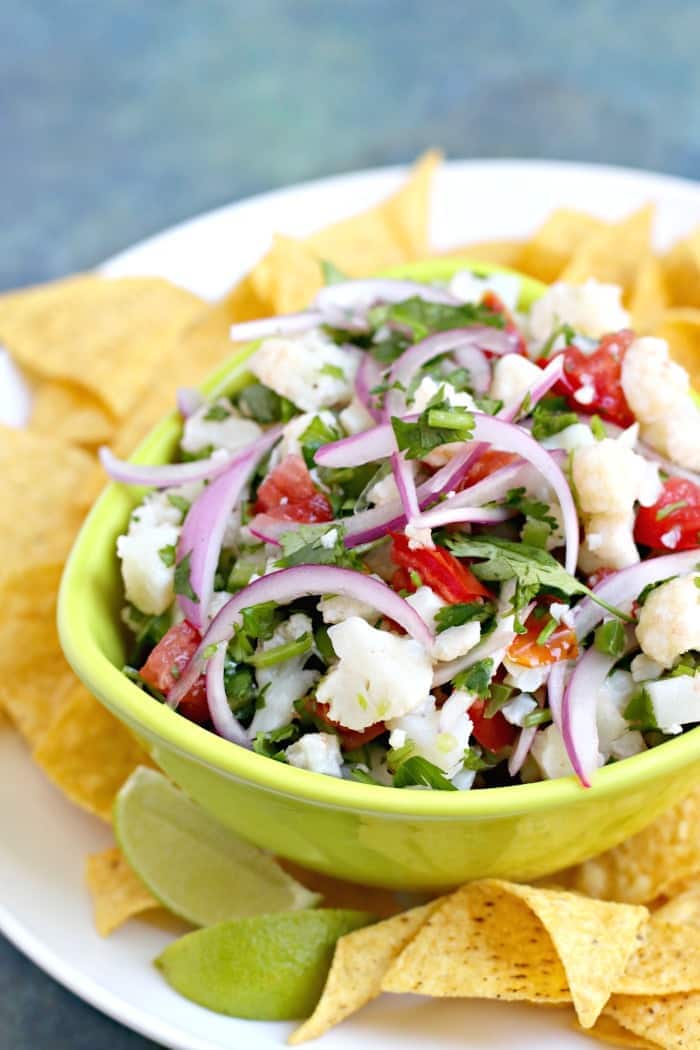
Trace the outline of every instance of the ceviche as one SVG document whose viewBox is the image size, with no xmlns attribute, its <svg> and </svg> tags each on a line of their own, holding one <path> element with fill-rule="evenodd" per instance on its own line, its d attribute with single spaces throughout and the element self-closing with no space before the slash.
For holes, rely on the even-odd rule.
<svg viewBox="0 0 700 1050">
<path fill-rule="evenodd" d="M 664 340 L 634 335 L 617 287 L 590 280 L 580 286 L 554 285 L 526 311 L 520 309 L 520 278 L 508 273 L 482 277 L 463 270 L 443 285 L 388 279 L 329 282 L 307 312 L 233 325 L 233 342 L 255 341 L 246 383 L 211 401 L 184 389 L 177 400 L 183 423 L 177 463 L 149 467 L 120 461 L 103 448 L 102 463 L 115 481 L 149 487 L 117 543 L 126 600 L 122 616 L 132 638 L 127 674 L 150 696 L 234 743 L 296 767 L 377 785 L 463 791 L 575 774 L 587 786 L 597 768 L 649 749 L 700 723 L 700 419 L 685 370 L 671 360 Z"/>
</svg>

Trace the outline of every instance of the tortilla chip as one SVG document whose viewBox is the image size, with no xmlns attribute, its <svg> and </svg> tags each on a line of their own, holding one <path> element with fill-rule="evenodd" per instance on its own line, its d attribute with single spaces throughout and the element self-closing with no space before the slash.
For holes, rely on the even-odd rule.
<svg viewBox="0 0 700 1050">
<path fill-rule="evenodd" d="M 56 565 L 68 552 L 78 528 L 101 484 L 100 473 L 92 458 L 80 449 L 54 441 L 46 436 L 0 425 L 0 582 L 9 575 L 25 570 L 38 562 Z"/>
<path fill-rule="evenodd" d="M 379 270 L 424 257 L 430 253 L 429 237 L 430 199 L 434 176 L 442 158 L 438 151 L 430 151 L 419 158 L 406 180 L 398 191 L 371 209 L 325 228 L 305 240 L 305 244 L 317 258 L 332 262 L 338 269 L 352 277 L 371 275 Z"/>
<path fill-rule="evenodd" d="M 606 1008 L 605 1013 L 631 1032 L 649 1041 L 655 1047 L 660 1047 L 664 1050 L 696 1050 L 700 1045 L 700 992 L 692 992 L 675 995 L 638 997 L 618 995 L 612 997 Z"/>
<path fill-rule="evenodd" d="M 641 260 L 645 260 L 651 252 L 651 233 L 654 211 L 653 205 L 647 205 L 618 223 L 608 224 L 590 233 L 580 244 L 559 276 L 559 280 L 574 284 L 581 283 L 592 277 L 601 282 L 619 285 L 623 288 L 623 298 L 628 302 L 636 283 Z"/>
<path fill-rule="evenodd" d="M 643 904 L 665 895 L 671 895 L 673 885 L 700 873 L 700 787 L 665 813 L 646 828 L 614 848 L 577 866 L 558 873 L 552 878 L 560 885 L 595 898 L 639 904 Z"/>
<path fill-rule="evenodd" d="M 285 314 L 305 309 L 322 286 L 323 282 L 319 260 L 308 246 L 302 242 L 278 234 L 273 240 L 271 248 L 250 274 L 251 283 L 259 300 L 270 303 L 270 314 Z"/>
<path fill-rule="evenodd" d="M 666 282 L 673 305 L 700 307 L 700 225 L 688 237 L 678 241 L 664 259 L 663 264 Z"/>
<path fill-rule="evenodd" d="M 152 765 L 147 755 L 128 730 L 76 681 L 59 712 L 36 748 L 33 757 L 46 774 L 71 801 L 110 823 L 114 797 L 131 772 L 140 764 Z"/>
<path fill-rule="evenodd" d="M 700 940 L 696 927 L 667 922 L 656 914 L 639 933 L 640 946 L 632 957 L 622 977 L 615 986 L 615 991 L 626 995 L 657 995 L 700 990 Z"/>
<path fill-rule="evenodd" d="M 115 416 L 124 416 L 136 401 L 153 368 L 175 332 L 179 331 L 202 310 L 202 299 L 162 279 L 149 277 L 109 279 L 91 275 L 79 275 L 63 281 L 0 296 L 0 343 L 6 346 L 20 366 L 40 377 L 71 382 L 86 388 Z"/>
<path fill-rule="evenodd" d="M 686 924 L 700 928 L 700 879 L 694 879 L 683 884 L 679 892 L 664 903 L 654 912 L 654 917 L 661 920 L 677 924 Z"/>
<path fill-rule="evenodd" d="M 611 1017 L 603 1013 L 591 1028 L 585 1029 L 578 1025 L 576 1026 L 579 1031 L 589 1036 L 593 1036 L 603 1042 L 620 1047 L 633 1048 L 633 1050 L 658 1050 L 659 1044 L 650 1042 L 630 1032 Z"/>
<path fill-rule="evenodd" d="M 317 1038 L 378 996 L 382 989 L 382 979 L 391 965 L 421 928 L 440 902 L 431 902 L 381 922 L 346 935 L 339 940 L 336 946 L 332 964 L 322 995 L 311 1017 L 290 1036 L 288 1042 L 293 1045 Z"/>
<path fill-rule="evenodd" d="M 0 588 L 0 605 L 4 611 L 0 625 L 0 703 L 24 738 L 33 746 L 38 742 L 54 718 L 75 678 L 67 665 L 59 643 L 56 625 L 56 598 L 63 565 L 37 563 L 19 573 L 9 576 Z"/>
<path fill-rule="evenodd" d="M 485 880 L 467 885 L 446 899 L 391 968 L 383 982 L 384 991 L 415 992 L 441 997 L 462 996 L 554 1003 L 573 1001 L 580 1023 L 589 1027 L 599 1014 L 635 948 L 637 930 L 647 917 L 646 909 L 597 902 L 561 891 L 539 889 L 495 880 Z"/>
<path fill-rule="evenodd" d="M 686 369 L 696 390 L 700 390 L 700 309 L 689 307 L 682 308 L 677 307 L 667 311 L 657 322 L 652 333 L 668 341 L 671 356 Z"/>
<path fill-rule="evenodd" d="M 291 861 L 281 858 L 279 862 L 283 868 L 309 890 L 322 896 L 324 907 L 367 911 L 380 918 L 387 918 L 402 912 L 402 907 L 397 900 L 397 896 L 394 892 L 376 887 L 362 885 L 335 878 L 329 875 L 309 870 Z"/>
<path fill-rule="evenodd" d="M 640 264 L 629 300 L 629 309 L 633 327 L 637 333 L 644 334 L 652 332 L 668 305 L 669 298 L 665 283 L 662 266 L 658 258 L 649 252 Z"/>
<path fill-rule="evenodd" d="M 522 248 L 516 262 L 512 264 L 527 274 L 546 283 L 551 283 L 557 280 L 570 261 L 574 253 L 583 242 L 594 233 L 605 229 L 606 224 L 590 215 L 569 209 L 557 209 L 549 215 L 543 224 Z"/>
<path fill-rule="evenodd" d="M 46 434 L 57 440 L 89 447 L 108 442 L 111 438 L 115 422 L 113 418 L 93 395 L 75 384 L 51 380 L 40 384 L 35 390 L 29 427 L 33 430 Z"/>
<path fill-rule="evenodd" d="M 443 252 L 433 253 L 436 258 L 462 258 L 477 262 L 487 262 L 511 268 L 517 268 L 524 245 L 522 241 L 495 240 L 491 241 L 473 242 Z"/>
<path fill-rule="evenodd" d="M 160 905 L 133 870 L 119 849 L 112 847 L 87 857 L 85 875 L 88 888 L 92 896 L 94 922 L 98 933 L 104 938 L 131 918 Z"/>
</svg>

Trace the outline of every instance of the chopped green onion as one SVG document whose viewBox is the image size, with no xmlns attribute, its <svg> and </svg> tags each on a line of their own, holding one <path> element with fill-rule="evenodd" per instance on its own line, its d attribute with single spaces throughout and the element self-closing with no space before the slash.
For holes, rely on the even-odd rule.
<svg viewBox="0 0 700 1050">
<path fill-rule="evenodd" d="M 594 637 L 594 644 L 596 649 L 602 653 L 617 658 L 622 655 L 625 647 L 625 635 L 624 628 L 618 619 L 607 620 L 596 629 Z"/>
<path fill-rule="evenodd" d="M 551 722 L 552 718 L 551 712 L 548 708 L 534 710 L 525 716 L 522 721 L 523 728 L 531 728 Z"/>
</svg>

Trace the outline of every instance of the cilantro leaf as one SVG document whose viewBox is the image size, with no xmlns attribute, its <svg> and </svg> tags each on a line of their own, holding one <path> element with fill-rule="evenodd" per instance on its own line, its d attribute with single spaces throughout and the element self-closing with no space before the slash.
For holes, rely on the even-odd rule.
<svg viewBox="0 0 700 1050">
<path fill-rule="evenodd" d="M 546 438 L 556 434 L 579 421 L 576 413 L 568 409 L 566 398 L 553 396 L 544 398 L 537 404 L 532 414 L 532 437 L 539 442 Z"/>
<path fill-rule="evenodd" d="M 237 404 L 242 414 L 260 423 L 287 422 L 297 414 L 296 406 L 289 400 L 277 394 L 267 386 L 259 383 L 252 383 L 243 388 L 238 395 Z"/>
<path fill-rule="evenodd" d="M 230 417 L 231 413 L 229 408 L 221 404 L 212 404 L 202 419 L 205 421 L 220 422 Z"/>
<path fill-rule="evenodd" d="M 470 602 L 447 605 L 438 610 L 435 616 L 437 631 L 441 632 L 455 626 L 462 626 L 472 621 L 483 623 L 494 617 L 496 611 L 495 605 L 489 602 L 474 601 Z"/>
<path fill-rule="evenodd" d="M 171 567 L 175 564 L 176 556 L 176 549 L 174 544 L 168 544 L 158 550 L 158 554 L 161 560 L 166 567 Z"/>
<path fill-rule="evenodd" d="M 410 331 L 415 341 L 422 340 L 431 333 L 482 324 L 502 329 L 505 322 L 502 315 L 483 304 L 468 303 L 453 305 L 429 302 L 416 295 L 399 303 L 378 306 L 370 310 L 368 317 L 370 325 L 377 328 L 389 323 L 399 326 Z"/>
<path fill-rule="evenodd" d="M 651 698 L 647 690 L 642 687 L 634 695 L 625 708 L 623 714 L 628 721 L 632 729 L 643 731 L 658 728 L 655 714 Z"/>
<path fill-rule="evenodd" d="M 280 534 L 279 540 L 283 555 L 277 560 L 276 565 L 284 568 L 306 564 L 314 564 L 335 565 L 358 569 L 361 563 L 358 555 L 347 549 L 343 543 L 344 530 L 341 525 L 323 523 L 302 525 L 295 529 Z"/>
<path fill-rule="evenodd" d="M 252 747 L 255 752 L 280 761 L 288 762 L 283 750 L 299 739 L 300 729 L 297 723 L 292 722 L 280 728 L 266 732 L 261 731 L 256 734 Z"/>
<path fill-rule="evenodd" d="M 315 455 L 319 448 L 326 444 L 334 441 L 341 436 L 339 431 L 325 422 L 320 415 L 315 415 L 300 437 L 299 440 L 307 467 L 312 468 L 315 464 Z"/>
<path fill-rule="evenodd" d="M 474 419 L 471 413 L 462 408 L 455 408 L 446 401 L 441 400 L 443 393 L 442 387 L 415 421 L 402 420 L 398 417 L 392 417 L 391 421 L 399 450 L 404 451 L 407 459 L 423 459 L 431 450 L 450 442 L 470 440 L 473 433 Z"/>
<path fill-rule="evenodd" d="M 438 767 L 421 756 L 411 756 L 401 763 L 393 776 L 393 786 L 399 788 L 421 785 L 437 790 L 444 790 L 453 791 L 458 790 L 444 775 Z"/>
<path fill-rule="evenodd" d="M 190 577 L 191 570 L 190 566 L 192 551 L 189 551 L 177 564 L 175 568 L 174 581 L 174 586 L 175 594 L 183 596 L 196 603 L 199 603 L 199 597 L 193 590 Z"/>
<path fill-rule="evenodd" d="M 466 670 L 460 673 L 454 678 L 453 683 L 455 689 L 463 690 L 480 698 L 486 698 L 489 694 L 491 677 L 494 670 L 494 661 L 490 658 L 484 658 L 476 663 Z"/>
</svg>

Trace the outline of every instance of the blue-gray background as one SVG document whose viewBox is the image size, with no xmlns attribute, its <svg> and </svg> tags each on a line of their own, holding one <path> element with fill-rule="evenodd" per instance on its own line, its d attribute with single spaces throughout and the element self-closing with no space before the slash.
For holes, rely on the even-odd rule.
<svg viewBox="0 0 700 1050">
<path fill-rule="evenodd" d="M 47 279 L 90 265 L 136 240 L 201 210 L 286 183 L 361 167 L 408 161 L 430 144 L 440 145 L 452 156 L 526 156 L 605 161 L 695 176 L 700 162 L 700 6 L 696 0 L 480 0 L 14 0 L 0 0 L 0 289 Z M 113 1024 L 74 999 L 0 940 L 0 1045 L 17 1050 L 135 1050 L 152 1045 Z"/>
</svg>

